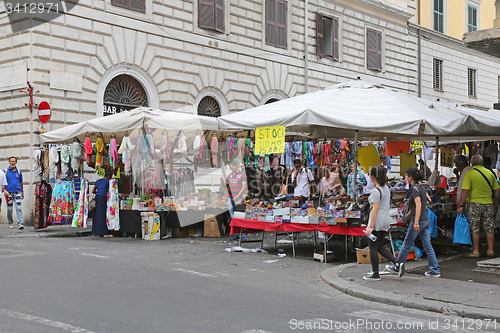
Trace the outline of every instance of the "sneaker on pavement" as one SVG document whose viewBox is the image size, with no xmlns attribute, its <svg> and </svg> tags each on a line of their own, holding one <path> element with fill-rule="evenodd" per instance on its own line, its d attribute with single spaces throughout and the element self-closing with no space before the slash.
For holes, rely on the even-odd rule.
<svg viewBox="0 0 500 333">
<path fill-rule="evenodd" d="M 442 276 L 438 273 L 432 272 L 433 271 L 428 271 L 423 274 L 426 276 L 430 276 L 438 278 Z"/>
<path fill-rule="evenodd" d="M 392 273 L 399 274 L 399 270 L 398 266 L 394 265 L 386 265 L 385 268 Z"/>
<path fill-rule="evenodd" d="M 379 281 L 380 279 L 380 278 L 379 274 L 373 273 L 372 271 L 372 273 L 363 277 L 364 280 L 371 281 Z"/>
<path fill-rule="evenodd" d="M 9 228 L 12 229 L 13 229 L 13 225 L 9 225 Z"/>
<path fill-rule="evenodd" d="M 235 234 L 229 239 L 234 240 L 238 240 L 239 238 L 239 234 Z"/>
<path fill-rule="evenodd" d="M 405 263 L 400 263 L 399 268 L 398 277 L 401 278 L 405 273 Z"/>
<path fill-rule="evenodd" d="M 24 228 L 24 226 L 23 225 L 19 225 L 18 229 L 23 230 Z"/>
<path fill-rule="evenodd" d="M 390 272 L 385 270 L 381 271 L 379 271 L 379 275 L 390 275 Z M 366 274 L 369 275 L 373 274 L 373 271 L 371 271 Z"/>
</svg>

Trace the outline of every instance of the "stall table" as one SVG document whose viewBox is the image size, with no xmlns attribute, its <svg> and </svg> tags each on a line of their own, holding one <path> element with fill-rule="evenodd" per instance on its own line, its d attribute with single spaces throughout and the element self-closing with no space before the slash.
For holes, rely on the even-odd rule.
<svg viewBox="0 0 500 333">
<path fill-rule="evenodd" d="M 351 227 L 347 225 L 310 224 L 296 223 L 276 223 L 238 218 L 233 218 L 230 223 L 231 229 L 231 235 L 239 233 L 240 234 L 239 243 L 241 245 L 242 232 L 251 233 L 262 232 L 261 243 L 261 248 L 263 245 L 264 232 L 280 232 L 278 231 L 292 232 L 292 243 L 293 257 L 295 257 L 295 242 L 293 236 L 293 232 L 301 232 L 320 231 L 332 236 L 323 239 L 325 252 L 324 263 L 326 263 L 327 248 L 327 244 L 333 235 L 345 235 L 347 244 L 347 236 L 364 236 L 365 230 L 366 227 Z M 346 247 L 346 256 L 347 254 L 347 245 Z"/>
</svg>

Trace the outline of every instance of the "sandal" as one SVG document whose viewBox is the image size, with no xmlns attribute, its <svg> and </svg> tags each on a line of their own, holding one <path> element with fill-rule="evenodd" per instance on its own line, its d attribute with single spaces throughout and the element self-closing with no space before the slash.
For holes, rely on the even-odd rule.
<svg viewBox="0 0 500 333">
<path fill-rule="evenodd" d="M 486 256 L 490 258 L 494 258 L 495 256 L 494 252 L 489 252 L 491 253 L 487 253 Z"/>
<path fill-rule="evenodd" d="M 469 253 L 463 256 L 466 258 L 480 258 L 480 254 L 478 252 L 477 254 L 472 252 Z"/>
</svg>

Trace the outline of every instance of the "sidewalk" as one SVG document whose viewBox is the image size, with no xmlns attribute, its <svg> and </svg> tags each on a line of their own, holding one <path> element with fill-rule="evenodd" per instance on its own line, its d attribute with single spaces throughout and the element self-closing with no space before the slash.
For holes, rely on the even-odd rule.
<svg viewBox="0 0 500 333">
<path fill-rule="evenodd" d="M 422 274 L 428 269 L 425 255 L 422 260 L 409 260 L 406 264 L 406 274 L 400 278 L 396 274 L 382 275 L 380 281 L 366 281 L 362 278 L 372 269 L 370 264 L 348 263 L 324 270 L 321 274 L 322 280 L 340 291 L 352 296 L 372 301 L 446 314 L 451 314 L 464 317 L 478 319 L 488 319 L 500 321 L 500 269 L 481 270 L 477 268 L 477 261 L 482 262 L 487 260 L 488 266 L 500 265 L 500 258 L 490 259 L 486 258 L 476 259 L 467 259 L 462 257 L 462 253 L 451 254 L 438 256 L 438 260 L 441 267 L 441 278 L 427 277 Z M 385 268 L 386 263 L 380 263 L 380 270 Z"/>
<path fill-rule="evenodd" d="M 81 237 L 90 236 L 91 234 L 92 225 L 90 224 L 85 228 L 74 228 L 69 225 L 58 225 L 50 226 L 44 229 L 34 230 L 33 226 L 25 226 L 23 230 L 19 230 L 16 223 L 13 229 L 10 229 L 8 224 L 6 223 L 4 224 L 0 224 L 0 238 L 39 238 L 62 237 Z"/>
</svg>

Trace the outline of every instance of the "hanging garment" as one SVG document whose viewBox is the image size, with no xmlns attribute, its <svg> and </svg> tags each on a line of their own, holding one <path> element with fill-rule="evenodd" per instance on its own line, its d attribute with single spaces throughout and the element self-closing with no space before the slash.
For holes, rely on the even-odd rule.
<svg viewBox="0 0 500 333">
<path fill-rule="evenodd" d="M 61 149 L 61 172 L 64 176 L 67 173 L 70 160 L 70 147 L 67 145 L 63 145 Z"/>
<path fill-rule="evenodd" d="M 118 153 L 116 139 L 112 138 L 110 142 L 109 157 L 110 163 L 113 168 L 114 166 L 115 168 L 118 157 Z"/>
<path fill-rule="evenodd" d="M 37 176 L 42 174 L 43 172 L 42 160 L 41 160 L 43 155 L 41 150 L 35 150 L 34 153 L 33 160 L 34 160 L 32 172 Z"/>
<path fill-rule="evenodd" d="M 59 155 L 57 149 L 55 145 L 52 145 L 49 152 L 49 159 L 50 167 L 49 165 L 50 171 L 51 172 L 55 172 L 56 170 L 57 163 L 59 162 Z"/>
<path fill-rule="evenodd" d="M 86 137 L 85 142 L 85 158 L 87 162 L 90 162 L 90 156 L 92 153 L 93 152 L 92 145 L 91 141 L 89 137 Z"/>
<path fill-rule="evenodd" d="M 138 136 L 136 146 L 136 151 L 137 155 L 136 160 L 138 162 L 142 162 L 143 158 L 143 152 L 145 144 L 144 141 L 144 137 L 141 132 L 141 134 Z"/>
<path fill-rule="evenodd" d="M 218 162 L 217 158 L 218 152 L 218 141 L 217 137 L 214 136 L 212 137 L 211 146 L 212 164 L 216 167 L 218 166 Z"/>
<path fill-rule="evenodd" d="M 244 145 L 243 154 L 244 158 L 245 166 L 250 166 L 251 158 L 253 154 L 253 149 L 252 144 L 253 146 L 251 139 L 247 138 L 246 140 L 245 138 Z"/>
<path fill-rule="evenodd" d="M 123 154 L 125 150 L 127 147 L 127 141 L 128 137 L 127 136 L 123 137 L 123 138 L 119 148 L 118 149 L 118 154 Z"/>
<path fill-rule="evenodd" d="M 112 178 L 109 182 L 109 187 L 107 195 L 107 200 L 106 223 L 109 230 L 115 230 L 115 231 L 120 229 L 119 212 L 119 208 L 118 185 L 118 180 Z"/>
<path fill-rule="evenodd" d="M 82 179 L 80 187 L 80 193 L 74 212 L 72 220 L 72 227 L 87 228 L 88 209 L 89 201 L 88 196 L 89 198 L 89 189 L 88 180 Z"/>
<path fill-rule="evenodd" d="M 73 216 L 74 208 L 74 195 L 73 183 L 70 181 L 57 180 L 55 188 L 52 193 L 52 196 L 50 206 L 49 224 L 54 225 L 58 225 L 71 224 Z"/>
<path fill-rule="evenodd" d="M 238 141 L 238 151 L 239 159 L 242 160 L 244 155 L 245 140 L 241 138 Z"/>
<path fill-rule="evenodd" d="M 182 157 L 186 157 L 187 155 L 187 145 L 186 138 L 183 133 L 181 133 L 178 139 L 178 149 Z"/>
<path fill-rule="evenodd" d="M 104 142 L 102 138 L 98 138 L 96 144 L 95 143 L 96 153 L 96 167 L 101 167 L 101 166 L 103 163 L 103 158 Z"/>
<path fill-rule="evenodd" d="M 292 168 L 293 166 L 292 150 L 290 142 L 285 142 L 285 154 L 284 152 L 285 157 L 285 161 L 284 165 L 288 168 Z"/>
<path fill-rule="evenodd" d="M 78 170 L 80 165 L 80 161 L 81 151 L 79 142 L 73 142 L 71 161 L 71 166 L 74 171 Z"/>
<path fill-rule="evenodd" d="M 35 187 L 35 204 L 34 225 L 34 229 L 41 229 L 45 228 L 50 225 L 49 223 L 50 205 L 52 194 L 52 187 L 48 184 L 43 182 L 39 183 Z"/>
<path fill-rule="evenodd" d="M 47 150 L 45 150 L 43 156 L 43 166 L 44 170 L 43 174 L 44 178 L 47 178 L 49 174 L 50 170 L 50 166 L 49 151 Z"/>
<path fill-rule="evenodd" d="M 304 165 L 307 165 L 307 167 L 312 168 L 314 168 L 314 143 L 312 142 L 304 142 L 305 150 L 306 154 L 305 152 L 306 159 L 304 161 Z"/>
<path fill-rule="evenodd" d="M 170 148 L 170 144 L 168 134 L 168 132 L 164 131 L 163 131 L 160 143 L 160 157 L 161 159 L 165 165 L 168 164 L 167 155 L 169 158 L 170 152 L 169 153 Z"/>
<path fill-rule="evenodd" d="M 327 166 L 331 165 L 330 153 L 330 149 L 331 149 L 330 143 L 326 143 L 324 146 L 324 165 Z"/>
</svg>

